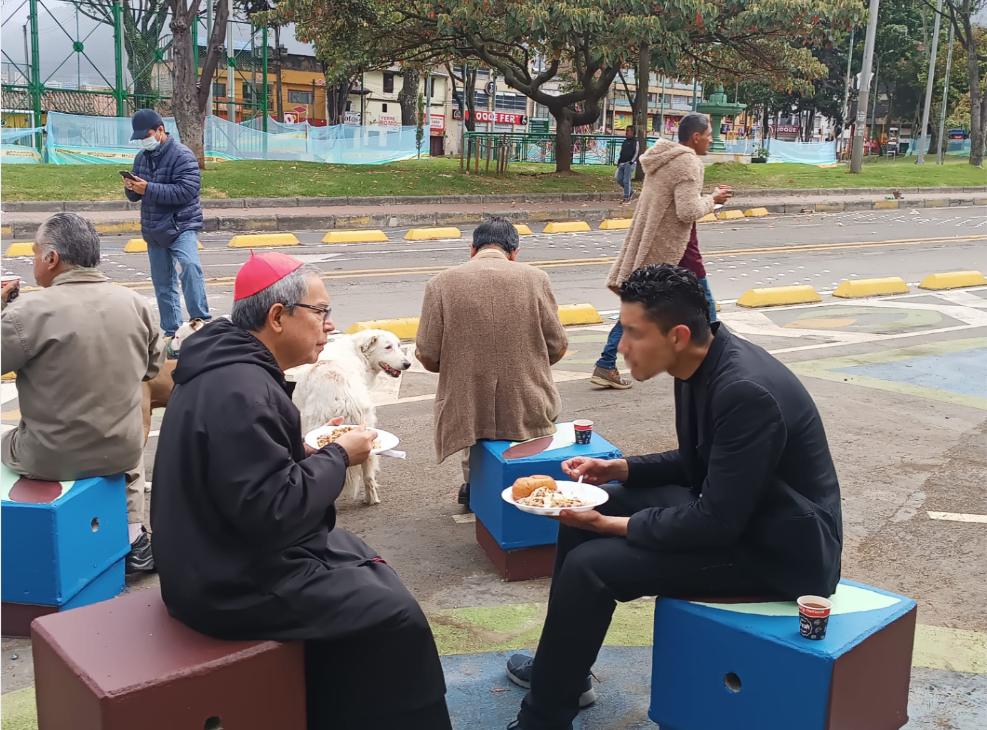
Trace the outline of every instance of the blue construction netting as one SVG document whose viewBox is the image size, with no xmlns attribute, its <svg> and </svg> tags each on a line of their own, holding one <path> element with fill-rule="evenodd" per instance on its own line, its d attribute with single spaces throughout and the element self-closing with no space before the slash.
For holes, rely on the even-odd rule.
<svg viewBox="0 0 987 730">
<path fill-rule="evenodd" d="M 950 155 L 956 155 L 969 156 L 971 151 L 971 142 L 968 138 L 964 140 L 947 140 L 945 154 Z M 906 155 L 916 155 L 917 153 L 919 142 L 918 140 L 912 140 L 909 145 Z M 931 149 L 925 154 L 935 156 L 936 154 L 935 149 Z M 931 146 L 931 139 L 929 143 Z"/>
<path fill-rule="evenodd" d="M 248 124 L 236 124 L 210 115 L 205 124 L 205 156 L 208 161 L 237 160 L 271 160 L 320 162 L 342 164 L 380 164 L 414 157 L 418 153 L 415 127 L 337 125 L 326 127 L 317 127 L 306 124 L 286 125 L 269 120 L 269 133 L 253 127 L 259 124 L 259 120 L 253 120 Z M 74 115 L 50 112 L 47 120 L 45 146 L 47 161 L 52 164 L 122 164 L 131 162 L 137 150 L 136 143 L 130 141 L 131 123 L 129 118 Z M 180 140 L 174 118 L 164 118 L 166 129 Z"/>
<path fill-rule="evenodd" d="M 34 164 L 40 162 L 40 156 L 33 147 L 36 134 L 43 132 L 41 127 L 33 128 L 0 128 L 0 158 L 3 164 Z"/>
<path fill-rule="evenodd" d="M 768 163 L 792 163 L 816 165 L 832 165 L 837 163 L 836 142 L 807 143 L 803 142 L 792 142 L 775 139 L 765 140 L 763 144 L 760 140 L 746 139 L 742 140 L 726 140 L 725 144 L 728 152 L 735 154 L 748 154 L 753 155 L 762 146 L 768 149 Z"/>
</svg>

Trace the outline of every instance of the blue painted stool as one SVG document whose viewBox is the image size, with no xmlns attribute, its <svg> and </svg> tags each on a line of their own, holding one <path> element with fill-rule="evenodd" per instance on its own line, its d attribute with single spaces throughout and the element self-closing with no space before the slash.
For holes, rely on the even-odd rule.
<svg viewBox="0 0 987 730">
<path fill-rule="evenodd" d="M 570 446 L 516 459 L 504 459 L 503 454 L 512 444 L 508 441 L 480 441 L 471 449 L 470 466 L 470 506 L 475 514 L 477 541 L 506 581 L 523 580 L 550 575 L 554 559 L 554 546 L 557 540 L 558 524 L 556 520 L 522 512 L 502 500 L 501 492 L 519 477 L 542 474 L 561 480 L 569 479 L 561 472 L 562 461 L 578 456 L 612 459 L 621 457 L 621 451 L 594 431 L 590 444 Z"/>
<path fill-rule="evenodd" d="M 124 477 L 120 475 L 63 482 L 51 482 L 25 479 L 3 466 L 0 472 L 0 517 L 2 521 L 2 579 L 3 629 L 5 635 L 28 636 L 30 620 L 39 616 L 90 604 L 116 596 L 124 588 L 124 562 L 129 550 Z"/>
<path fill-rule="evenodd" d="M 656 601 L 650 718 L 664 730 L 708 730 L 719 727 L 741 730 L 897 730 L 907 722 L 907 704 L 916 616 L 915 600 L 851 581 L 842 581 L 831 599 L 833 606 L 825 639 L 816 641 L 801 638 L 795 602 L 741 603 L 710 603 L 662 598 Z"/>
</svg>

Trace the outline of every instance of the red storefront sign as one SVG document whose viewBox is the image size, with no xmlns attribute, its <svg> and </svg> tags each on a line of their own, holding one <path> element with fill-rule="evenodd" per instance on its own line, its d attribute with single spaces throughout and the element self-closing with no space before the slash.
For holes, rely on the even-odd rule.
<svg viewBox="0 0 987 730">
<path fill-rule="evenodd" d="M 524 114 L 478 110 L 476 113 L 476 119 L 478 123 L 487 123 L 492 122 L 497 124 L 523 126 L 527 124 L 527 118 Z M 453 110 L 453 116 L 456 120 L 462 118 L 458 110 Z M 470 112 L 466 109 L 465 114 L 466 119 L 470 119 Z"/>
</svg>

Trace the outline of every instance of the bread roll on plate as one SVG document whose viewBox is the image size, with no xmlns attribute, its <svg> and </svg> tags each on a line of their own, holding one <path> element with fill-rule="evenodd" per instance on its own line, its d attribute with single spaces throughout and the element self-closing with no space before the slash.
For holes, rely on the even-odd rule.
<svg viewBox="0 0 987 730">
<path fill-rule="evenodd" d="M 531 476 L 518 478 L 514 483 L 512 487 L 512 495 L 515 501 L 527 497 L 538 488 L 545 488 L 550 491 L 555 491 L 557 487 L 554 479 L 545 475 L 533 475 Z"/>
</svg>

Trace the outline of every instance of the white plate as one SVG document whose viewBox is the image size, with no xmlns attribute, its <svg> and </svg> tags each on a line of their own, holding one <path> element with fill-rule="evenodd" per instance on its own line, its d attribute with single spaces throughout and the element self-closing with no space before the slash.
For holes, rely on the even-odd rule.
<svg viewBox="0 0 987 730">
<path fill-rule="evenodd" d="M 575 512 L 589 511 L 608 501 L 608 494 L 602 489 L 596 486 L 585 483 L 580 483 L 569 481 L 556 481 L 557 486 L 564 496 L 583 500 L 586 504 L 578 507 L 562 508 L 547 508 L 533 507 L 515 502 L 512 495 L 512 487 L 508 487 L 502 491 L 502 499 L 506 502 L 527 513 L 545 516 L 558 516 L 562 509 L 569 509 Z"/>
<path fill-rule="evenodd" d="M 387 431 L 377 428 L 373 428 L 378 434 L 377 439 L 378 447 L 372 450 L 372 454 L 379 454 L 384 451 L 392 449 L 399 444 L 399 440 L 397 436 Z M 305 443 L 313 449 L 319 449 L 318 442 L 318 438 L 323 435 L 330 434 L 336 429 L 351 424 L 341 424 L 337 426 L 328 425 L 320 427 L 309 432 L 305 437 Z"/>
</svg>

